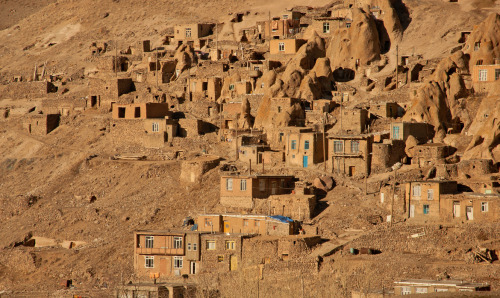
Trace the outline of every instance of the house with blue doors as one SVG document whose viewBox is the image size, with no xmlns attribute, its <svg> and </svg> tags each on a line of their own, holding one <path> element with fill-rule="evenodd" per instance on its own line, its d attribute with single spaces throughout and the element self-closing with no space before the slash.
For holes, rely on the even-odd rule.
<svg viewBox="0 0 500 298">
<path fill-rule="evenodd" d="M 315 132 L 312 128 L 296 127 L 289 127 L 285 134 L 285 160 L 287 166 L 307 168 L 315 164 L 325 161 L 328 151 L 327 144 L 324 140 L 324 134 L 321 132 Z"/>
</svg>

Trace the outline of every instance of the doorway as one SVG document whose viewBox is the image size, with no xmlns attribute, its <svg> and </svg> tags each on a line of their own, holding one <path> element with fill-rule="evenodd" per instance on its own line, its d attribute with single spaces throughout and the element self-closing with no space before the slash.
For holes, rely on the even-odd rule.
<svg viewBox="0 0 500 298">
<path fill-rule="evenodd" d="M 415 207 L 414 205 L 410 205 L 410 218 L 413 218 L 415 215 Z"/>
<path fill-rule="evenodd" d="M 230 233 L 230 222 L 228 221 L 224 221 L 224 233 Z"/>
<path fill-rule="evenodd" d="M 469 220 L 473 220 L 473 207 L 471 206 L 467 206 L 466 209 L 466 219 Z"/>
<path fill-rule="evenodd" d="M 453 203 L 453 217 L 456 218 L 460 217 L 460 203 L 461 202 L 455 201 Z"/>
<path fill-rule="evenodd" d="M 303 156 L 303 167 L 306 168 L 308 167 L 308 156 Z"/>
<path fill-rule="evenodd" d="M 355 174 L 355 166 L 349 166 L 349 176 L 354 176 Z"/>
<path fill-rule="evenodd" d="M 231 255 L 230 258 L 230 270 L 233 271 L 237 270 L 238 266 L 238 264 L 237 257 L 235 255 Z"/>
<path fill-rule="evenodd" d="M 196 262 L 191 262 L 190 265 L 190 274 L 194 274 L 192 275 L 196 274 L 197 270 L 197 267 Z"/>
</svg>

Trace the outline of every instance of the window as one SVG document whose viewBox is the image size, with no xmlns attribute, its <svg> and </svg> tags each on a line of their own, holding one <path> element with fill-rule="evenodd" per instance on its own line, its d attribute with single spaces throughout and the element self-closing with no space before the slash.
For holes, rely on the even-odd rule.
<svg viewBox="0 0 500 298">
<path fill-rule="evenodd" d="M 179 269 L 183 268 L 183 257 L 181 256 L 174 256 L 174 269 Z"/>
<path fill-rule="evenodd" d="M 411 288 L 409 287 L 402 287 L 401 291 L 401 295 L 410 295 L 411 293 Z"/>
<path fill-rule="evenodd" d="M 351 27 L 351 23 L 346 23 L 346 28 L 350 28 Z"/>
<path fill-rule="evenodd" d="M 392 129 L 393 135 L 393 139 L 399 140 L 400 138 L 399 130 L 399 126 L 393 126 L 393 131 Z"/>
<path fill-rule="evenodd" d="M 429 214 L 429 205 L 423 205 L 423 214 Z"/>
<path fill-rule="evenodd" d="M 191 32 L 191 28 L 186 28 L 185 31 L 185 36 L 186 38 L 190 38 L 192 36 Z"/>
<path fill-rule="evenodd" d="M 478 51 L 480 48 L 480 42 L 475 42 L 474 47 L 474 51 Z"/>
<path fill-rule="evenodd" d="M 233 180 L 232 178 L 228 178 L 226 181 L 226 190 L 231 191 L 233 190 Z"/>
<path fill-rule="evenodd" d="M 479 70 L 479 81 L 487 81 L 487 70 L 485 69 L 481 69 L 483 70 Z"/>
<path fill-rule="evenodd" d="M 279 133 L 279 142 L 282 142 L 283 141 L 284 133 Z"/>
<path fill-rule="evenodd" d="M 291 143 L 291 148 L 292 150 L 296 149 L 296 140 L 292 140 Z"/>
<path fill-rule="evenodd" d="M 125 118 L 126 110 L 126 108 L 124 107 L 119 107 L 118 110 L 118 118 Z"/>
<path fill-rule="evenodd" d="M 488 202 L 481 202 L 481 212 L 488 212 Z"/>
<path fill-rule="evenodd" d="M 448 292 L 448 289 L 442 288 L 437 288 L 436 287 L 435 292 Z"/>
<path fill-rule="evenodd" d="M 212 226 L 212 220 L 207 218 L 205 218 L 205 225 L 206 227 L 211 226 Z"/>
<path fill-rule="evenodd" d="M 244 219 L 243 222 L 243 226 L 249 226 L 249 220 L 248 219 Z"/>
<path fill-rule="evenodd" d="M 335 153 L 339 153 L 343 152 L 343 142 L 341 141 L 334 141 L 334 151 Z"/>
<path fill-rule="evenodd" d="M 246 191 L 247 189 L 247 183 L 246 179 L 242 179 L 240 182 L 240 190 L 242 191 Z"/>
<path fill-rule="evenodd" d="M 421 195 L 421 186 L 419 185 L 415 185 L 417 186 L 413 186 L 413 196 L 418 197 L 422 196 Z"/>
<path fill-rule="evenodd" d="M 495 69 L 495 80 L 500 80 L 500 69 Z"/>
<path fill-rule="evenodd" d="M 351 153 L 358 153 L 359 151 L 359 141 L 351 141 Z"/>
<path fill-rule="evenodd" d="M 421 288 L 417 287 L 416 289 L 416 293 L 419 294 L 423 294 L 428 292 L 428 289 L 426 288 Z"/>
<path fill-rule="evenodd" d="M 483 60 L 482 59 L 478 59 L 476 62 L 476 65 L 483 65 Z"/>
<path fill-rule="evenodd" d="M 159 123 L 155 122 L 153 122 L 152 125 L 152 131 L 154 132 L 158 132 L 159 130 Z"/>
<path fill-rule="evenodd" d="M 225 249 L 228 250 L 235 250 L 235 241 L 225 241 Z"/>
<path fill-rule="evenodd" d="M 307 150 L 309 149 L 309 141 L 305 141 L 304 144 L 304 149 Z"/>
<path fill-rule="evenodd" d="M 234 90 L 235 89 L 235 85 L 234 84 L 230 84 L 229 86 L 229 90 Z"/>
<path fill-rule="evenodd" d="M 190 251 L 191 251 L 191 243 L 188 243 L 187 246 L 187 250 Z"/>
<path fill-rule="evenodd" d="M 154 256 L 146 256 L 145 259 L 145 268 L 154 268 Z"/>
<path fill-rule="evenodd" d="M 256 220 L 254 223 L 254 224 L 256 227 L 260 227 L 260 221 Z"/>
<path fill-rule="evenodd" d="M 154 244 L 154 236 L 146 236 L 145 239 L 146 248 L 153 248 Z"/>
<path fill-rule="evenodd" d="M 219 255 L 218 257 L 217 255 L 217 261 L 219 262 L 223 262 L 224 260 L 224 256 L 223 255 Z"/>
<path fill-rule="evenodd" d="M 434 190 L 432 189 L 428 189 L 427 194 L 427 200 L 432 200 L 434 199 L 433 194 Z"/>
<path fill-rule="evenodd" d="M 323 25 L 323 33 L 330 33 L 330 24 L 328 22 L 324 22 Z"/>
<path fill-rule="evenodd" d="M 135 109 L 134 116 L 136 118 L 140 118 L 141 116 L 141 109 L 140 107 L 136 107 Z"/>
<path fill-rule="evenodd" d="M 279 51 L 285 51 L 285 43 L 284 42 L 280 42 L 279 45 Z"/>
<path fill-rule="evenodd" d="M 288 19 L 288 15 L 283 15 L 283 19 L 285 20 Z"/>
<path fill-rule="evenodd" d="M 207 250 L 215 250 L 216 248 L 216 241 L 214 240 L 207 240 L 206 243 Z"/>
<path fill-rule="evenodd" d="M 281 106 L 278 106 L 278 113 L 280 113 L 282 109 L 281 110 Z"/>
<path fill-rule="evenodd" d="M 182 237 L 174 237 L 174 249 L 179 249 L 183 248 Z"/>
<path fill-rule="evenodd" d="M 197 251 L 197 243 L 193 243 L 192 245 L 192 249 L 193 251 Z"/>
<path fill-rule="evenodd" d="M 266 184 L 265 180 L 261 180 L 263 179 L 259 180 L 259 191 L 263 192 L 264 190 L 265 192 L 265 184 Z"/>
</svg>

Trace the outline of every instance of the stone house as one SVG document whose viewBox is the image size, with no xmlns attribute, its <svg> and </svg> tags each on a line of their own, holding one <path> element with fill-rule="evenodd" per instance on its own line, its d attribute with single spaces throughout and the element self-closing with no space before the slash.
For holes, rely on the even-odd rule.
<svg viewBox="0 0 500 298">
<path fill-rule="evenodd" d="M 390 138 L 393 140 L 400 140 L 406 142 L 407 138 L 411 135 L 417 139 L 421 143 L 425 143 L 433 137 L 434 131 L 432 125 L 426 123 L 420 122 L 392 122 L 390 129 Z"/>
<path fill-rule="evenodd" d="M 332 172 L 342 173 L 351 176 L 365 176 L 370 174 L 371 170 L 373 135 L 369 134 L 362 134 L 358 135 L 337 135 L 329 136 L 328 150 L 329 165 L 330 163 Z"/>
<path fill-rule="evenodd" d="M 218 166 L 220 162 L 220 157 L 213 155 L 202 155 L 189 160 L 183 161 L 181 165 L 181 173 L 179 177 L 181 181 L 191 183 L 199 183 L 205 173 Z"/>
<path fill-rule="evenodd" d="M 218 77 L 214 77 L 210 78 L 200 79 L 195 79 L 191 80 L 191 87 L 190 91 L 191 95 L 193 101 L 198 101 L 205 100 L 214 101 L 214 102 L 218 100 L 221 94 L 223 84 L 222 82 L 222 78 Z"/>
<path fill-rule="evenodd" d="M 324 138 L 324 134 L 319 132 L 314 132 L 310 129 L 297 127 L 298 128 L 289 128 L 289 129 L 285 136 L 285 157 L 287 166 L 299 166 L 305 168 L 309 167 L 311 165 L 323 162 L 326 158 L 327 146 L 326 141 Z"/>
<path fill-rule="evenodd" d="M 111 110 L 113 103 L 117 103 L 119 96 L 135 91 L 135 86 L 131 78 L 110 78 L 106 79 L 96 78 L 89 78 L 89 95 L 87 101 L 86 108 L 98 108 L 106 110 Z"/>
<path fill-rule="evenodd" d="M 223 214 L 205 214 L 199 215 L 196 219 L 197 228 L 199 232 L 224 233 L 240 233 L 247 234 L 270 235 L 291 235 L 296 234 L 297 231 L 295 221 L 287 217 L 276 215 L 272 216 L 266 215 L 244 214 L 234 214 L 227 213 Z"/>
<path fill-rule="evenodd" d="M 300 20 L 296 19 L 276 19 L 265 21 L 264 26 L 264 38 L 269 40 L 278 39 L 285 39 L 292 36 L 296 34 L 300 31 Z"/>
<path fill-rule="evenodd" d="M 220 201 L 221 205 L 229 207 L 244 208 L 250 209 L 254 207 L 254 200 L 267 198 L 271 195 L 290 194 L 294 188 L 293 184 L 294 176 L 258 175 L 240 175 L 236 176 L 230 175 L 225 175 L 221 176 L 220 195 Z"/>
<path fill-rule="evenodd" d="M 178 231 L 161 231 L 146 230 L 134 232 L 134 268 L 135 274 L 139 277 L 146 278 L 153 274 L 158 274 L 160 278 L 164 277 L 179 276 L 187 274 L 196 274 L 201 260 L 200 250 L 201 246 L 200 239 L 200 233 L 196 232 Z"/>
<path fill-rule="evenodd" d="M 200 23 L 196 24 L 192 24 L 178 25 L 174 26 L 174 40 L 180 45 L 184 43 L 191 45 L 196 48 L 202 48 L 207 42 L 206 40 L 202 40 L 202 38 L 206 37 L 213 34 L 213 30 L 215 26 L 214 24 L 206 23 Z"/>
<path fill-rule="evenodd" d="M 342 134 L 359 134 L 364 133 L 366 129 L 368 124 L 368 111 L 365 109 L 360 109 L 354 108 L 356 109 L 341 109 L 337 124 L 335 125 L 334 130 Z"/>
<path fill-rule="evenodd" d="M 259 145 L 252 144 L 248 145 L 244 145 L 240 147 L 239 148 L 238 153 L 238 157 L 240 161 L 246 162 L 250 163 L 254 165 L 261 164 L 263 161 L 263 153 L 268 147 L 265 145 Z"/>
<path fill-rule="evenodd" d="M 428 220 L 435 220 L 440 218 L 441 195 L 448 194 L 453 194 L 457 193 L 457 181 L 448 181 L 428 180 L 426 181 L 410 181 L 405 184 L 405 204 L 407 207 L 407 215 L 409 219 Z"/>
<path fill-rule="evenodd" d="M 483 283 L 477 283 L 465 282 L 461 280 L 442 280 L 438 281 L 432 280 L 428 280 L 410 279 L 408 280 L 394 281 L 394 295 L 398 296 L 402 295 L 425 294 L 429 294 L 439 292 L 465 292 L 488 291 L 490 290 L 490 285 Z"/>
<path fill-rule="evenodd" d="M 212 274 L 216 273 L 220 273 L 238 270 L 242 261 L 242 253 L 243 239 L 248 236 L 240 234 L 210 233 L 203 233 L 201 236 L 201 255 L 202 261 L 199 273 L 208 273 Z"/>
<path fill-rule="evenodd" d="M 440 205 L 440 215 L 442 220 L 449 221 L 460 220 L 458 221 L 489 222 L 498 222 L 500 219 L 500 194 L 463 193 L 456 195 L 445 195 L 441 196 Z"/>
<path fill-rule="evenodd" d="M 498 87 L 500 80 L 500 59 L 495 59 L 495 64 L 486 65 L 482 65 L 482 60 L 480 65 L 474 65 L 472 70 L 471 77 L 474 89 L 477 92 L 488 91 L 492 90 L 498 91 L 500 88 Z"/>
<path fill-rule="evenodd" d="M 29 134 L 42 136 L 48 134 L 52 131 L 59 126 L 60 120 L 60 114 L 37 114 L 35 115 L 30 115 L 24 120 L 23 125 L 26 130 Z"/>
<path fill-rule="evenodd" d="M 178 122 L 167 115 L 165 118 L 152 118 L 144 119 L 144 127 L 146 134 L 144 143 L 145 147 L 150 148 L 159 148 L 163 147 L 165 142 L 172 142 L 173 138 L 177 136 L 178 126 Z"/>
<path fill-rule="evenodd" d="M 313 218 L 316 205 L 316 196 L 312 194 L 296 194 L 292 193 L 287 195 L 274 195 L 269 197 L 268 202 L 268 206 L 263 206 L 263 210 L 267 207 L 270 208 L 270 214 L 275 215 L 280 215 L 292 218 L 300 221 L 309 220 Z"/>
<path fill-rule="evenodd" d="M 195 296 L 196 291 L 196 287 L 192 284 L 160 283 L 151 284 L 147 283 L 128 283 L 130 284 L 116 286 L 115 295 L 114 297 L 119 298 L 139 297 L 158 298 L 172 298 L 191 297 Z"/>
<path fill-rule="evenodd" d="M 313 28 L 316 32 L 321 38 L 327 38 L 331 37 L 333 32 L 338 29 L 346 27 L 345 26 L 345 19 L 341 17 L 314 17 L 309 27 Z"/>
<path fill-rule="evenodd" d="M 306 43 L 306 41 L 301 39 L 272 39 L 270 42 L 270 54 L 273 55 L 291 55 L 296 54 L 302 45 Z"/>
<path fill-rule="evenodd" d="M 411 161 L 412 164 L 417 164 L 421 167 L 423 167 L 435 164 L 444 164 L 445 160 L 444 159 L 450 155 L 453 151 L 451 147 L 445 144 L 441 143 L 428 143 L 422 144 L 409 149 L 412 158 Z"/>
<path fill-rule="evenodd" d="M 131 104 L 113 104 L 112 111 L 112 119 L 144 119 L 159 118 L 170 117 L 172 113 L 169 110 L 167 103 L 135 103 Z"/>
<path fill-rule="evenodd" d="M 398 103 L 394 102 L 383 102 L 381 103 L 376 103 L 369 106 L 369 110 L 370 114 L 376 115 L 377 117 L 386 118 L 394 118 L 401 117 L 404 113 L 404 108 L 400 107 Z"/>
</svg>

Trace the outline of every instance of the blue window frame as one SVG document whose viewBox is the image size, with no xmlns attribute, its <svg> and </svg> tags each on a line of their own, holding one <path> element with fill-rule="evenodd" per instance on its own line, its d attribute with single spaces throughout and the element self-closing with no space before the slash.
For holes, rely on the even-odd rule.
<svg viewBox="0 0 500 298">
<path fill-rule="evenodd" d="M 305 141 L 304 145 L 304 149 L 306 150 L 309 149 L 309 141 Z"/>
<path fill-rule="evenodd" d="M 296 140 L 292 140 L 291 143 L 291 149 L 296 149 Z"/>
<path fill-rule="evenodd" d="M 429 205 L 423 205 L 423 214 L 429 214 Z"/>
</svg>

